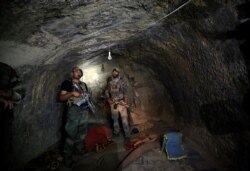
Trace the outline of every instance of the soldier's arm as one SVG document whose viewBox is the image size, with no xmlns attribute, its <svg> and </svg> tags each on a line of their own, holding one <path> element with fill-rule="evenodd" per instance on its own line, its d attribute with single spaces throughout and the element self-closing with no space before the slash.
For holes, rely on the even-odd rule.
<svg viewBox="0 0 250 171">
<path fill-rule="evenodd" d="M 122 86 L 123 93 L 124 99 L 125 104 L 128 104 L 128 100 L 127 87 L 126 83 L 123 81 Z"/>
<path fill-rule="evenodd" d="M 106 100 L 107 99 L 111 98 L 110 97 L 109 91 L 108 88 L 106 88 L 105 93 Z"/>
<path fill-rule="evenodd" d="M 80 97 L 80 93 L 76 92 L 77 91 L 70 92 L 63 90 L 61 92 L 60 90 L 59 97 L 59 101 L 62 101 L 60 102 L 65 101 L 72 97 Z"/>
<path fill-rule="evenodd" d="M 128 98 L 126 93 L 124 96 L 124 100 L 125 104 L 128 104 Z"/>
<path fill-rule="evenodd" d="M 108 84 L 105 91 L 105 96 L 107 100 L 108 103 L 110 104 L 114 103 L 113 102 L 110 95 L 110 90 L 109 92 L 110 88 L 110 85 Z"/>
<path fill-rule="evenodd" d="M 106 90 L 105 93 L 106 99 L 107 97 L 107 102 L 110 104 L 114 103 L 113 102 L 113 100 L 111 98 L 108 90 Z"/>
<path fill-rule="evenodd" d="M 0 97 L 0 103 L 1 101 L 4 105 L 4 109 L 9 108 L 10 110 L 13 109 L 13 105 L 12 101 L 8 100 L 3 99 L 5 98 Z"/>
</svg>

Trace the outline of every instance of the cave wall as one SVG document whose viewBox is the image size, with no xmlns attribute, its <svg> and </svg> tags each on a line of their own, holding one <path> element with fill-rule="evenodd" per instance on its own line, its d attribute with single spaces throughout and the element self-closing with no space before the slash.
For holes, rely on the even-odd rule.
<svg viewBox="0 0 250 171">
<path fill-rule="evenodd" d="M 28 91 L 26 96 L 21 105 L 15 107 L 15 117 L 13 129 L 14 133 L 13 142 L 15 144 L 11 158 L 16 167 L 21 166 L 31 159 L 44 152 L 47 148 L 60 140 L 63 108 L 62 104 L 57 102 L 57 94 L 60 83 L 65 79 L 73 66 L 80 65 L 87 72 L 91 67 L 100 69 L 98 74 L 100 78 L 96 83 L 86 80 L 91 87 L 96 98 L 100 96 L 107 77 L 114 66 L 120 67 L 124 76 L 130 85 L 130 92 L 133 97 L 130 101 L 131 105 L 136 104 L 135 111 L 141 113 L 144 117 L 153 122 L 155 119 L 162 120 L 169 125 L 177 126 L 188 136 L 204 147 L 218 158 L 222 157 L 228 162 L 233 161 L 246 146 L 240 141 L 249 142 L 247 135 L 249 116 L 241 110 L 243 98 L 249 87 L 248 74 L 244 59 L 239 49 L 239 41 L 225 36 L 226 32 L 235 28 L 239 23 L 235 6 L 245 1 L 202 1 L 196 0 L 161 23 L 147 29 L 138 31 L 131 29 L 126 32 L 126 28 L 134 25 L 138 28 L 143 28 L 144 24 L 127 24 L 124 28 L 116 29 L 113 35 L 98 37 L 88 37 L 88 28 L 96 30 L 104 27 L 102 21 L 86 23 L 92 16 L 99 17 L 92 14 L 95 8 L 95 1 L 80 1 L 71 2 L 71 7 L 66 6 L 63 0 L 59 4 L 49 5 L 34 9 L 40 15 L 28 16 L 27 20 L 20 16 L 19 26 L 9 29 L 14 26 L 10 22 L 1 34 L 0 48 L 1 60 L 10 64 L 17 70 L 23 80 Z M 106 62 L 107 50 L 107 37 L 114 40 L 111 44 L 112 55 L 114 60 Z M 88 8 L 89 16 L 85 14 L 86 22 L 76 17 L 89 4 L 92 8 Z M 154 6 L 144 6 L 146 12 L 152 13 Z M 30 7 L 24 3 L 19 5 L 21 9 Z M 131 12 L 139 10 L 126 6 Z M 100 72 L 102 63 L 106 71 Z M 25 24 L 31 27 L 25 31 Z M 137 33 L 129 37 L 127 33 Z M 101 10 L 100 14 L 108 15 Z M 13 22 L 18 18 L 12 18 Z M 40 1 L 43 5 L 47 3 Z M 32 8 L 27 11 L 32 12 Z M 81 24 L 76 23 L 80 20 Z"/>
<path fill-rule="evenodd" d="M 130 57 L 132 61 L 148 68 L 154 72 L 156 77 L 165 87 L 169 92 L 172 104 L 176 112 L 175 117 L 179 126 L 187 136 L 194 140 L 200 145 L 220 160 L 226 161 L 227 164 L 236 168 L 242 168 L 247 166 L 249 148 L 246 146 L 249 141 L 249 115 L 243 110 L 242 105 L 244 97 L 249 90 L 248 69 L 246 66 L 246 60 L 243 56 L 239 48 L 240 44 L 237 40 L 225 36 L 226 32 L 233 29 L 238 25 L 237 16 L 235 10 L 232 6 L 216 6 L 212 9 L 213 14 L 208 16 L 202 15 L 208 11 L 204 7 L 202 12 L 202 6 L 198 9 L 192 5 L 178 14 L 184 19 L 181 23 L 171 19 L 165 22 L 162 27 L 153 28 L 144 34 L 142 39 L 134 42 L 127 47 L 127 51 L 121 53 Z"/>
<path fill-rule="evenodd" d="M 12 142 L 13 148 L 11 153 L 7 157 L 12 160 L 9 160 L 9 166 L 16 168 L 22 167 L 22 166 L 33 158 L 41 154 L 45 151 L 51 146 L 58 142 L 61 136 L 62 115 L 63 111 L 60 103 L 57 102 L 58 85 L 59 85 L 58 79 L 62 78 L 58 74 L 54 72 L 56 66 L 21 66 L 18 70 L 25 86 L 26 90 L 26 95 L 20 105 L 16 106 L 15 111 L 15 115 L 13 123 L 13 138 Z"/>
</svg>

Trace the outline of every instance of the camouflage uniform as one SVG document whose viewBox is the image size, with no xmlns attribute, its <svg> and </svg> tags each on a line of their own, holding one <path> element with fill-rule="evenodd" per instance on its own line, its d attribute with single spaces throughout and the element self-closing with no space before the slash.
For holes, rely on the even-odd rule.
<svg viewBox="0 0 250 171">
<path fill-rule="evenodd" d="M 65 141 L 64 150 L 64 154 L 67 155 L 71 156 L 73 153 L 74 152 L 83 152 L 83 141 L 87 133 L 88 115 L 88 110 L 84 110 L 76 106 L 71 106 L 73 107 L 69 107 L 67 113 L 67 121 L 65 126 L 65 130 L 67 134 L 67 137 Z"/>
<path fill-rule="evenodd" d="M 126 106 L 122 104 L 122 102 L 124 103 L 125 102 L 125 98 L 127 98 L 125 82 L 124 81 L 121 77 L 117 77 L 119 78 L 111 78 L 108 82 L 108 87 L 106 91 L 105 92 L 107 98 L 111 98 L 113 102 L 114 103 L 110 104 L 111 112 L 113 123 L 113 133 L 117 136 L 120 132 L 119 117 L 119 113 L 121 118 L 123 128 L 125 135 L 125 137 L 129 137 L 130 135 L 130 129 L 128 121 L 128 113 L 127 108 Z"/>
<path fill-rule="evenodd" d="M 67 112 L 65 128 L 66 136 L 63 152 L 66 158 L 67 157 L 71 157 L 73 153 L 84 153 L 83 144 L 84 139 L 87 133 L 88 118 L 89 110 L 86 106 L 80 106 L 80 107 L 74 104 L 74 100 L 75 101 L 79 100 L 79 98 L 71 97 L 67 102 Z M 86 86 L 81 86 L 86 84 L 82 82 L 81 81 L 80 86 L 84 92 L 88 91 Z M 72 85 L 71 81 L 67 80 L 65 80 L 71 83 Z"/>
</svg>

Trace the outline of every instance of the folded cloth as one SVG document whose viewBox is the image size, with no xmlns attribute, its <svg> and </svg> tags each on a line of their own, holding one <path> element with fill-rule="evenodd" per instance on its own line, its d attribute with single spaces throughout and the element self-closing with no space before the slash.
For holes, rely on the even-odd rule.
<svg viewBox="0 0 250 171">
<path fill-rule="evenodd" d="M 148 134 L 144 136 L 140 136 L 132 139 L 125 144 L 124 147 L 126 150 L 135 149 L 141 145 L 148 142 L 155 141 L 157 138 L 158 137 L 154 134 Z"/>
<path fill-rule="evenodd" d="M 182 143 L 182 134 L 178 132 L 168 132 L 170 133 L 165 133 L 163 142 L 162 146 L 162 150 L 166 149 L 165 150 L 167 154 L 167 158 L 170 160 L 176 160 L 186 158 L 186 155 L 185 155 Z"/>
<path fill-rule="evenodd" d="M 144 139 L 145 141 L 147 137 L 141 136 L 143 137 L 139 137 L 135 139 L 133 139 L 128 142 L 124 145 L 124 148 L 127 150 L 134 149 L 138 147 L 144 143 Z"/>
<path fill-rule="evenodd" d="M 108 126 L 103 125 L 101 126 L 93 127 L 89 128 L 86 136 L 84 142 L 84 146 L 86 151 L 98 150 L 99 151 L 109 146 L 112 142 L 111 138 L 112 136 L 111 130 L 110 130 Z"/>
</svg>

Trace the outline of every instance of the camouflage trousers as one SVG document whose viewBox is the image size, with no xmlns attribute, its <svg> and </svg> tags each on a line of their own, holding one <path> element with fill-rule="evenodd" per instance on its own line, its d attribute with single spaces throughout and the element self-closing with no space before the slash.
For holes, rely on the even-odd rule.
<svg viewBox="0 0 250 171">
<path fill-rule="evenodd" d="M 115 107 L 114 109 L 115 104 L 111 104 L 111 114 L 113 122 L 113 126 L 114 130 L 113 133 L 115 134 L 119 134 L 121 129 L 119 123 L 119 113 L 121 118 L 122 124 L 122 125 L 125 135 L 125 137 L 129 137 L 130 135 L 130 129 L 128 121 L 128 115 L 127 108 L 124 106 L 118 104 L 115 110 Z"/>
<path fill-rule="evenodd" d="M 83 141 L 87 133 L 88 117 L 88 110 L 83 110 L 76 106 L 71 106 L 73 107 L 69 107 L 67 113 L 67 118 L 65 127 L 66 137 L 63 152 L 65 156 L 73 156 L 71 155 L 75 152 L 83 152 Z"/>
</svg>

